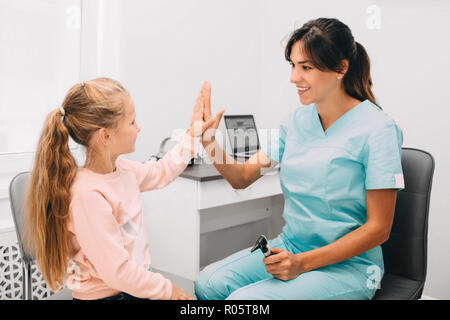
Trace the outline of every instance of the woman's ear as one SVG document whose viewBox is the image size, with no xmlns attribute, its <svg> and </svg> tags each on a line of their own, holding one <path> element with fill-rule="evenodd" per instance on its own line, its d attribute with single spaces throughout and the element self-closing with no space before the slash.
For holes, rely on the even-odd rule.
<svg viewBox="0 0 450 320">
<path fill-rule="evenodd" d="M 343 59 L 340 64 L 339 70 L 341 70 L 338 73 L 337 79 L 341 79 L 346 73 L 348 70 L 349 65 L 349 61 L 347 59 Z"/>
</svg>

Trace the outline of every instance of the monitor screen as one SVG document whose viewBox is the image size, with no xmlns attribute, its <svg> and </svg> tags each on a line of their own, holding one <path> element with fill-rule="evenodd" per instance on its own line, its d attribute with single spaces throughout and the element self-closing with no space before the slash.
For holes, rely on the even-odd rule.
<svg viewBox="0 0 450 320">
<path fill-rule="evenodd" d="M 248 152 L 255 151 L 259 149 L 259 142 L 258 135 L 253 116 L 251 115 L 233 115 L 231 116 L 224 116 L 225 123 L 230 141 L 231 148 L 232 148 L 234 153 L 241 152 Z"/>
</svg>

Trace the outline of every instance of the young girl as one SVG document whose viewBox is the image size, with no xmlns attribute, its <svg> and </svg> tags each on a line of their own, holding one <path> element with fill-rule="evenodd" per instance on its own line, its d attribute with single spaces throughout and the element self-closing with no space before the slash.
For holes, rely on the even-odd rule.
<svg viewBox="0 0 450 320">
<path fill-rule="evenodd" d="M 355 41 L 348 26 L 336 19 L 319 18 L 308 22 L 293 33 L 286 46 L 285 57 L 292 67 L 290 80 L 298 94 L 302 106 L 294 110 L 280 127 L 279 133 L 264 150 L 260 150 L 243 165 L 228 157 L 214 140 L 213 133 L 220 119 L 212 126 L 211 134 L 205 132 L 203 144 L 218 170 L 234 188 L 245 188 L 262 176 L 264 169 L 281 162 L 280 180 L 285 200 L 283 216 L 286 223 L 281 234 L 268 242 L 272 255 L 265 258 L 260 251 L 253 253 L 245 249 L 206 267 L 201 271 L 195 283 L 196 296 L 200 299 L 369 299 L 373 297 L 384 271 L 381 244 L 388 239 L 393 219 L 397 190 L 404 187 L 401 163 L 402 132 L 393 120 L 377 106 L 372 90 L 369 58 L 363 46 Z M 211 119 L 209 93 L 206 99 L 205 120 Z"/>
<path fill-rule="evenodd" d="M 26 199 L 28 236 L 29 247 L 34 252 L 38 266 L 50 288 L 54 290 L 66 281 L 70 285 L 74 299 L 132 299 L 136 298 L 155 299 L 192 299 L 185 292 L 160 274 L 149 271 L 150 257 L 143 217 L 140 192 L 164 187 L 181 174 L 194 154 L 201 134 L 213 122 L 203 123 L 203 106 L 199 97 L 193 113 L 191 126 L 178 142 L 161 160 L 142 163 L 121 158 L 120 155 L 135 151 L 135 140 L 140 129 L 135 120 L 135 109 L 131 97 L 118 82 L 104 77 L 74 85 L 69 91 L 61 107 L 53 111 L 48 115 L 39 141 Z M 86 147 L 86 160 L 83 168 L 78 168 L 69 148 L 68 142 L 69 136 L 76 142 Z M 74 273 L 67 273 L 69 264 Z"/>
</svg>

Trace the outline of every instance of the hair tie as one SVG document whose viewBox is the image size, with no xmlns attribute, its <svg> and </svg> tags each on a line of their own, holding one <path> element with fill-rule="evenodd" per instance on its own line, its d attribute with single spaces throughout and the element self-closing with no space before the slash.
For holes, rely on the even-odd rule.
<svg viewBox="0 0 450 320">
<path fill-rule="evenodd" d="M 63 107 L 59 107 L 60 113 L 61 111 L 62 116 L 65 116 L 65 111 Z"/>
</svg>

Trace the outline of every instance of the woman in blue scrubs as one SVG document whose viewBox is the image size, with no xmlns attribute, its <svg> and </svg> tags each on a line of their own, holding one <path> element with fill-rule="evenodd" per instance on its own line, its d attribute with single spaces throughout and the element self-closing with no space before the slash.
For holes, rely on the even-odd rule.
<svg viewBox="0 0 450 320">
<path fill-rule="evenodd" d="M 382 251 L 380 245 L 388 239 L 393 219 L 397 190 L 404 187 L 401 163 L 402 132 L 396 124 L 376 103 L 372 93 L 369 58 L 363 46 L 355 41 L 349 28 L 339 20 L 320 18 L 308 22 L 293 33 L 286 47 L 285 55 L 292 68 L 290 80 L 295 86 L 302 105 L 292 112 L 280 126 L 279 132 L 264 149 L 259 151 L 243 164 L 237 162 L 226 154 L 215 141 L 213 131 L 204 135 L 203 144 L 218 171 L 235 188 L 245 188 L 262 176 L 264 170 L 281 162 L 280 181 L 285 200 L 283 216 L 286 223 L 281 234 L 268 242 L 272 256 L 264 257 L 259 250 L 250 254 L 249 248 L 236 253 L 203 269 L 195 282 L 195 292 L 198 299 L 372 299 L 384 272 Z M 204 95 L 204 121 L 211 119 L 210 86 Z M 214 129 L 218 126 L 224 110 L 220 110 L 215 119 Z"/>
</svg>

